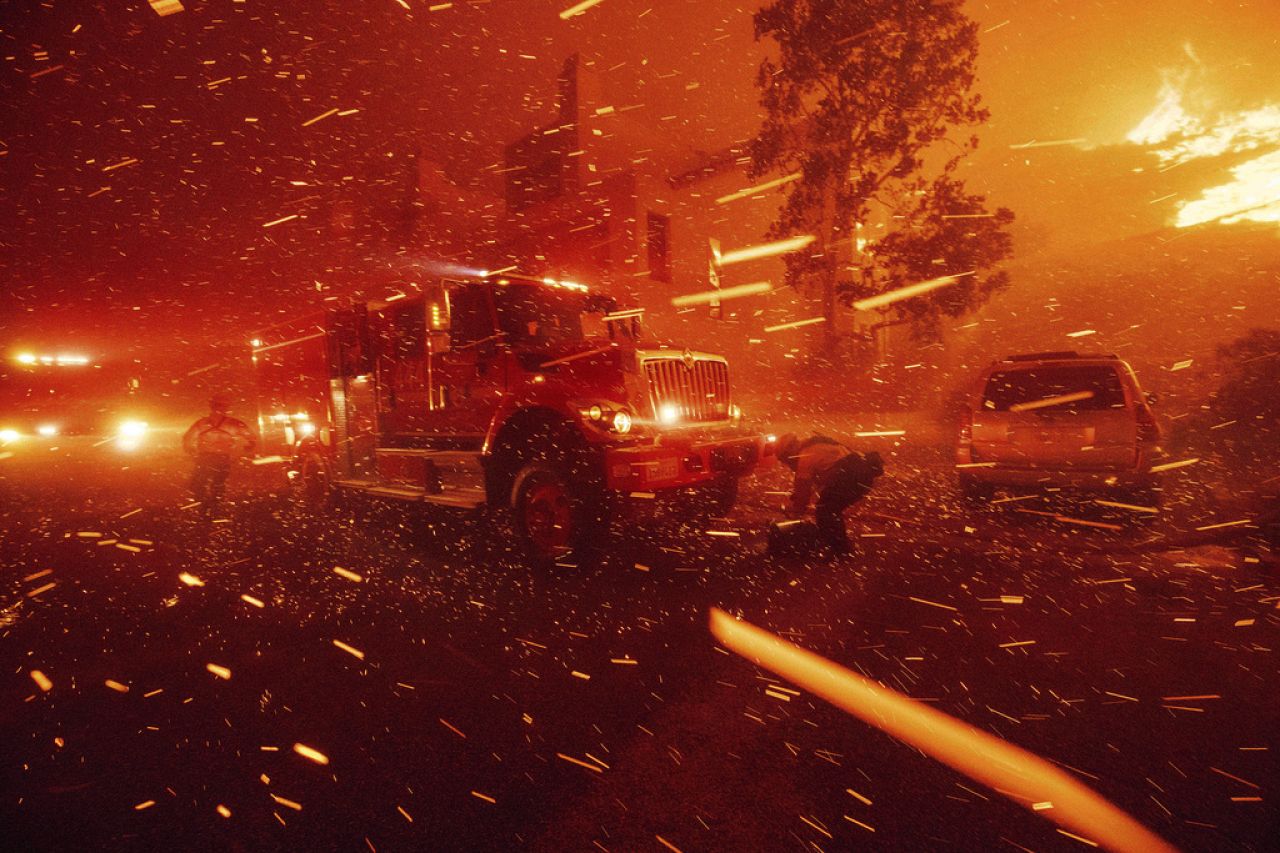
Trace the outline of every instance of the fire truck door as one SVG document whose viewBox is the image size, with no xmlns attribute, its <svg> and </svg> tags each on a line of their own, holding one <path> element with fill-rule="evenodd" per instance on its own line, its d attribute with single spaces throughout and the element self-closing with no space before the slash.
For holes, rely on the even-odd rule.
<svg viewBox="0 0 1280 853">
<path fill-rule="evenodd" d="M 432 396 L 431 409 L 426 418 L 428 431 L 449 439 L 452 446 L 473 444 L 479 447 L 503 391 L 503 379 L 497 356 L 497 341 L 491 308 L 486 287 L 476 283 L 446 283 L 445 290 L 449 333 L 447 346 L 430 346 Z"/>
</svg>

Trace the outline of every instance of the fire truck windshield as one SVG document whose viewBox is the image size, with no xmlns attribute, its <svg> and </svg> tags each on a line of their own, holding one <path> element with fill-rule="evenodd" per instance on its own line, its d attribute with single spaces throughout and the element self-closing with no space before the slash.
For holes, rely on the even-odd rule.
<svg viewBox="0 0 1280 853">
<path fill-rule="evenodd" d="M 597 313 L 603 315 L 605 309 L 598 298 L 594 299 L 586 293 L 541 286 L 537 284 L 511 283 L 494 288 L 494 297 L 500 330 L 512 345 L 541 347 L 559 343 L 579 341 L 595 336 L 594 324 L 590 322 L 589 315 Z"/>
</svg>

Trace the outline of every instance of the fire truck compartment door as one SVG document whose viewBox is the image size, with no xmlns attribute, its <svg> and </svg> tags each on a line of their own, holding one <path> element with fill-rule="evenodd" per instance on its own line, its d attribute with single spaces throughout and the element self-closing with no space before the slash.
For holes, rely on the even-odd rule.
<svg viewBox="0 0 1280 853">
<path fill-rule="evenodd" d="M 446 287 L 449 347 L 443 351 L 433 348 L 428 356 L 430 360 L 431 404 L 423 419 L 427 432 L 453 437 L 470 436 L 482 439 L 503 392 L 503 378 L 494 330 L 492 311 L 486 288 L 473 284 L 457 284 Z M 434 330 L 437 318 L 433 316 L 429 319 Z"/>
</svg>

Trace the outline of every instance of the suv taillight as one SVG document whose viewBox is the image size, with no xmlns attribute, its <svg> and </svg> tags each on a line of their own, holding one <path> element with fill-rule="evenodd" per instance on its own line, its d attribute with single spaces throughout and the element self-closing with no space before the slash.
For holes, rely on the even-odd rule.
<svg viewBox="0 0 1280 853">
<path fill-rule="evenodd" d="M 966 412 L 960 418 L 958 443 L 963 447 L 969 447 L 972 443 L 972 433 L 973 417 L 971 412 Z"/>
</svg>

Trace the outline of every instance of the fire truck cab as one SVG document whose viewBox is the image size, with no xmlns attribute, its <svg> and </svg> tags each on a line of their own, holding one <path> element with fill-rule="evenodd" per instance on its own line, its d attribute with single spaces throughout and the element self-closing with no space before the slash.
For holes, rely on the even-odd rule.
<svg viewBox="0 0 1280 853">
<path fill-rule="evenodd" d="M 510 510 L 523 551 L 534 560 L 554 559 L 583 544 L 629 496 L 652 502 L 681 492 L 710 514 L 723 514 L 733 505 L 739 479 L 773 458 L 773 439 L 745 431 L 731 397 L 728 364 L 722 356 L 643 342 L 639 310 L 619 310 L 612 299 L 576 283 L 511 275 L 490 275 L 476 278 L 436 279 L 385 301 L 357 304 L 265 329 L 252 341 L 263 453 L 286 457 L 289 475 L 303 496 L 319 504 L 338 490 L 352 490 L 383 498 L 472 509 Z"/>
</svg>

